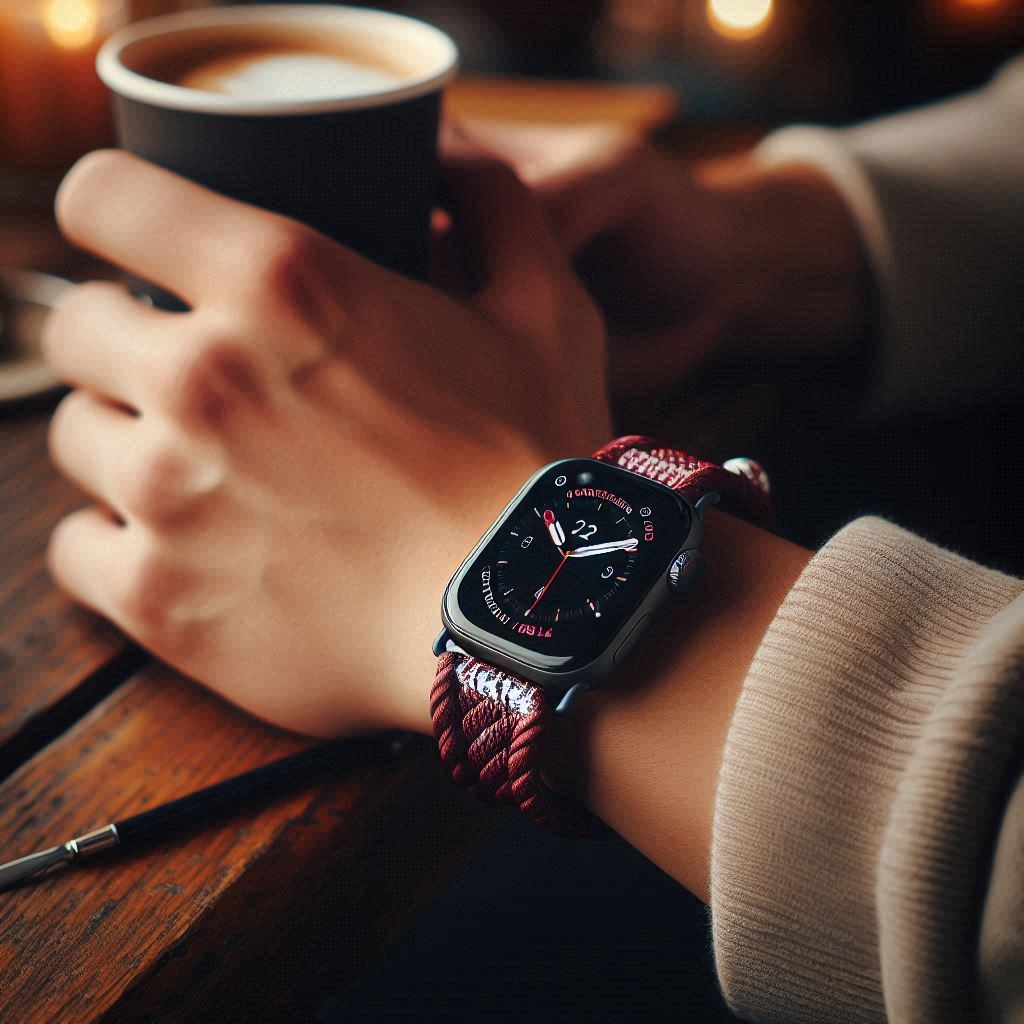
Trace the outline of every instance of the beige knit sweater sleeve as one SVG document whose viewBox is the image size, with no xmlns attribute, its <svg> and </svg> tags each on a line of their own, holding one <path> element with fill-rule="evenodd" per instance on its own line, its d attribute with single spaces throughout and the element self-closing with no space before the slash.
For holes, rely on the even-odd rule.
<svg viewBox="0 0 1024 1024">
<path fill-rule="evenodd" d="M 860 519 L 841 531 L 813 558 L 778 612 L 753 662 L 731 724 L 719 780 L 712 852 L 711 901 L 716 960 L 724 995 L 740 1017 L 788 1024 L 875 1021 L 965 1024 L 974 1020 L 1024 1022 L 1024 615 L 1024 582 L 981 567 L 878 519 Z"/>
<path fill-rule="evenodd" d="M 841 130 L 796 125 L 773 133 L 754 151 L 764 164 L 811 163 L 829 176 L 845 201 L 862 238 L 881 299 L 877 354 L 869 397 L 869 410 L 881 414 L 983 400 L 995 392 L 1008 397 L 1024 388 L 1024 56 L 1005 66 L 985 88 L 947 101 Z"/>
</svg>

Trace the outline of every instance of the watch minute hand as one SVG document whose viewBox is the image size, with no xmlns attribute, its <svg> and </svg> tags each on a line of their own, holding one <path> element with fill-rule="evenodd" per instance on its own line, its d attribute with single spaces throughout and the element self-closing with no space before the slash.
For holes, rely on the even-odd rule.
<svg viewBox="0 0 1024 1024">
<path fill-rule="evenodd" d="M 638 543 L 637 538 L 631 537 L 623 540 L 606 542 L 588 546 L 575 548 L 567 553 L 568 557 L 584 557 L 603 554 L 621 550 L 636 550 Z"/>
</svg>

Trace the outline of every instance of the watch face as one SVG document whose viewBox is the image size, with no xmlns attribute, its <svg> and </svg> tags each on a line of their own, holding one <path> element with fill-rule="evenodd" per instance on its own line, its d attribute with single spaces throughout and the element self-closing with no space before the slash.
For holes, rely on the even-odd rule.
<svg viewBox="0 0 1024 1024">
<path fill-rule="evenodd" d="M 587 459 L 562 461 L 546 468 L 490 531 L 478 553 L 455 575 L 446 600 L 449 613 L 454 596 L 458 614 L 450 618 L 467 620 L 470 634 L 486 633 L 485 643 L 521 663 L 568 673 L 602 656 L 654 586 L 662 582 L 669 564 L 690 533 L 690 508 L 671 491 L 630 472 Z"/>
</svg>

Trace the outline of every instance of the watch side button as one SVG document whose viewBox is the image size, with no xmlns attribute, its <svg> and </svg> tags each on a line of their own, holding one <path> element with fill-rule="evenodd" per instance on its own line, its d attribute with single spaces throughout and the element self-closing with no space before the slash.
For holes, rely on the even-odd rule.
<svg viewBox="0 0 1024 1024">
<path fill-rule="evenodd" d="M 692 591 L 703 575 L 705 567 L 705 558 L 699 549 L 690 549 L 679 553 L 673 561 L 668 570 L 668 584 L 673 593 L 677 596 L 684 596 Z"/>
<path fill-rule="evenodd" d="M 649 626 L 653 618 L 652 614 L 645 614 L 636 624 L 619 646 L 613 657 L 614 664 L 618 667 L 627 659 L 632 650 Z"/>
</svg>

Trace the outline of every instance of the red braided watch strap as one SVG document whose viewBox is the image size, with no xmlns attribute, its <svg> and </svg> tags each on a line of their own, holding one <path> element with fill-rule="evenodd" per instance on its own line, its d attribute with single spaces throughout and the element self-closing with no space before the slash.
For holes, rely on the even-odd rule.
<svg viewBox="0 0 1024 1024">
<path fill-rule="evenodd" d="M 482 799 L 515 804 L 533 822 L 567 834 L 591 834 L 598 826 L 595 818 L 575 803 L 550 789 L 541 776 L 541 744 L 553 714 L 548 693 L 542 688 L 458 651 L 441 654 L 431 693 L 431 713 L 442 761 L 454 780 Z M 724 509 L 763 525 L 772 519 L 768 478 L 756 461 L 733 458 L 722 467 L 677 450 L 660 447 L 653 439 L 632 435 L 613 440 L 593 456 L 662 483 L 694 500 L 711 491 L 718 492 Z"/>
<path fill-rule="evenodd" d="M 514 804 L 534 823 L 565 834 L 588 834 L 596 828 L 596 820 L 575 803 L 552 791 L 542 779 L 540 742 L 553 714 L 547 693 L 543 689 L 469 656 L 448 652 L 440 656 L 431 695 L 431 717 L 442 760 L 453 779 L 481 799 Z"/>
<path fill-rule="evenodd" d="M 749 458 L 733 458 L 720 465 L 701 459 L 678 450 L 660 447 L 654 439 L 638 435 L 629 435 L 614 440 L 594 454 L 595 459 L 614 464 L 654 480 L 684 494 L 693 502 L 708 492 L 718 492 L 722 508 L 748 521 L 761 525 L 769 525 L 773 516 L 769 479 L 759 463 Z"/>
</svg>

